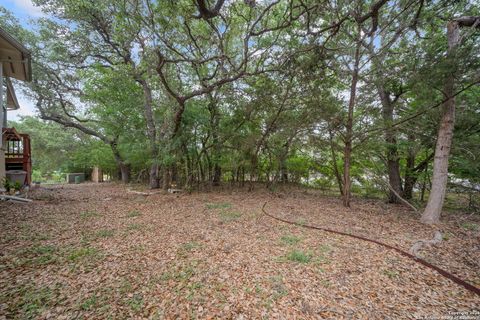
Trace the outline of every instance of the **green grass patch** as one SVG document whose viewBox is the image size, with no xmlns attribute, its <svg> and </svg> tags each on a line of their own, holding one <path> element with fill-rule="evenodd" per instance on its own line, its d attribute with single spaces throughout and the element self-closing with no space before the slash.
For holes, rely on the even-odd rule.
<svg viewBox="0 0 480 320">
<path fill-rule="evenodd" d="M 295 223 L 300 226 L 305 226 L 307 223 L 305 219 L 301 218 L 299 218 Z"/>
<path fill-rule="evenodd" d="M 97 231 L 95 234 L 96 237 L 101 238 L 109 238 L 114 236 L 115 231 L 112 229 L 104 229 Z"/>
<path fill-rule="evenodd" d="M 17 293 L 19 294 L 20 298 L 17 305 L 13 306 L 16 311 L 20 310 L 22 316 L 19 318 L 24 319 L 36 319 L 44 311 L 45 307 L 50 306 L 54 297 L 53 293 L 51 289 L 46 287 L 41 288 L 37 288 L 32 286 L 23 286 Z"/>
<path fill-rule="evenodd" d="M 243 215 L 239 212 L 237 211 L 233 211 L 222 210 L 219 214 L 220 219 L 224 222 L 228 222 L 236 220 L 237 220 Z"/>
<path fill-rule="evenodd" d="M 135 210 L 131 210 L 133 211 L 128 212 L 126 216 L 127 218 L 131 218 L 138 217 L 142 215 L 139 211 Z"/>
<path fill-rule="evenodd" d="M 58 249 L 54 246 L 50 245 L 46 245 L 44 246 L 36 246 L 30 247 L 25 249 L 25 252 L 28 253 L 36 255 L 51 254 L 56 252 L 57 250 Z"/>
<path fill-rule="evenodd" d="M 125 294 L 131 291 L 132 291 L 133 287 L 131 282 L 129 280 L 125 279 L 123 279 L 120 286 L 119 291 L 120 289 L 120 293 Z"/>
<path fill-rule="evenodd" d="M 201 247 L 201 244 L 197 242 L 193 241 L 191 242 L 189 242 L 182 244 L 181 249 L 187 251 L 191 251 L 193 250 Z"/>
<path fill-rule="evenodd" d="M 400 274 L 399 273 L 398 271 L 389 269 L 385 269 L 384 271 L 383 269 L 383 274 L 385 275 L 391 279 L 398 278 Z"/>
<path fill-rule="evenodd" d="M 281 237 L 281 241 L 285 244 L 290 245 L 294 245 L 300 242 L 302 240 L 298 237 L 293 235 L 285 235 Z"/>
<path fill-rule="evenodd" d="M 447 241 L 455 236 L 454 235 L 454 234 L 450 232 L 445 232 L 447 233 L 443 234 L 442 240 Z"/>
<path fill-rule="evenodd" d="M 197 263 L 196 262 L 192 262 L 187 265 L 181 266 L 171 271 L 165 272 L 160 276 L 160 280 L 165 281 L 173 280 L 179 282 L 185 282 L 195 275 Z"/>
<path fill-rule="evenodd" d="M 99 250 L 95 248 L 91 247 L 82 247 L 80 248 L 76 248 L 70 251 L 70 252 L 67 257 L 67 259 L 71 262 L 76 262 L 90 260 L 94 260 L 98 258 L 99 254 Z"/>
<path fill-rule="evenodd" d="M 51 238 L 48 234 L 44 234 L 36 232 L 34 234 L 30 234 L 27 238 L 28 240 L 33 241 L 43 241 L 51 239 Z"/>
<path fill-rule="evenodd" d="M 114 293 L 113 289 L 110 287 L 104 287 L 100 288 L 91 295 L 85 299 L 78 305 L 78 309 L 86 311 L 94 311 L 95 318 L 102 318 L 111 319 L 106 316 L 111 307 L 109 303 L 109 299 L 111 298 Z"/>
<path fill-rule="evenodd" d="M 133 244 L 130 248 L 133 252 L 137 252 L 142 253 L 140 252 L 145 252 L 147 248 L 144 244 Z"/>
<path fill-rule="evenodd" d="M 474 223 L 466 222 L 467 223 L 463 223 L 461 226 L 463 229 L 471 231 L 475 231 L 479 230 L 479 225 L 478 225 Z"/>
<path fill-rule="evenodd" d="M 142 295 L 140 294 L 135 293 L 131 298 L 127 300 L 127 305 L 135 312 L 140 312 L 143 308 L 144 303 Z"/>
<path fill-rule="evenodd" d="M 100 216 L 100 214 L 98 212 L 94 211 L 84 211 L 80 213 L 80 217 L 83 219 L 87 219 Z"/>
<path fill-rule="evenodd" d="M 272 287 L 273 292 L 272 297 L 273 300 L 276 300 L 280 298 L 288 295 L 288 291 L 285 285 L 281 276 L 274 276 L 270 278 L 270 280 Z"/>
<path fill-rule="evenodd" d="M 332 248 L 328 245 L 326 244 L 322 244 L 321 246 L 320 244 L 319 251 L 323 254 L 325 254 L 331 252 Z"/>
<path fill-rule="evenodd" d="M 179 270 L 175 275 L 175 279 L 179 281 L 184 281 L 188 280 L 193 276 L 195 275 L 196 271 L 195 266 L 193 265 L 189 265 Z"/>
<path fill-rule="evenodd" d="M 331 286 L 331 282 L 327 279 L 322 279 L 321 278 L 320 283 L 323 287 L 327 288 Z"/>
<path fill-rule="evenodd" d="M 329 264 L 330 262 L 329 258 L 324 255 L 320 255 L 313 258 L 313 261 L 316 265 Z"/>
<path fill-rule="evenodd" d="M 192 282 L 194 283 L 189 283 L 186 287 L 187 291 L 187 295 L 186 296 L 187 300 L 192 301 L 199 293 L 204 286 L 202 283 L 198 282 Z"/>
<path fill-rule="evenodd" d="M 232 207 L 232 204 L 227 202 L 223 202 L 219 203 L 207 203 L 206 206 L 207 209 L 228 209 Z"/>
<path fill-rule="evenodd" d="M 180 258 L 187 258 L 190 254 L 190 252 L 201 247 L 201 244 L 198 243 L 193 241 L 194 242 L 188 242 L 181 245 L 177 252 Z"/>
<path fill-rule="evenodd" d="M 54 246 L 50 245 L 36 245 L 23 249 L 18 252 L 20 259 L 18 264 L 25 266 L 35 266 L 51 264 L 57 262 L 59 257 L 58 254 L 58 248 Z"/>
<path fill-rule="evenodd" d="M 92 296 L 83 301 L 80 307 L 83 310 L 90 310 L 96 307 L 96 306 L 98 302 L 98 298 L 96 294 L 93 294 Z"/>
<path fill-rule="evenodd" d="M 143 228 L 143 225 L 142 224 L 138 224 L 132 223 L 128 225 L 127 228 L 128 231 L 132 231 L 139 230 Z"/>
<path fill-rule="evenodd" d="M 317 266 L 324 264 L 329 264 L 330 262 L 328 255 L 331 251 L 332 249 L 329 245 L 325 244 L 321 244 L 315 252 L 315 256 L 316 255 L 313 259 L 314 264 L 319 265 Z M 321 267 L 318 269 L 323 270 Z"/>
<path fill-rule="evenodd" d="M 219 210 L 218 214 L 220 218 L 223 222 L 228 222 L 233 221 L 239 219 L 242 215 L 239 211 L 228 210 L 232 208 L 232 204 L 227 202 L 220 202 L 218 203 L 207 203 L 206 206 L 207 209 L 215 209 Z"/>
<path fill-rule="evenodd" d="M 294 249 L 292 250 L 286 254 L 285 258 L 289 261 L 300 263 L 308 263 L 310 262 L 312 258 L 312 254 L 311 253 L 307 253 L 297 249 Z"/>
<path fill-rule="evenodd" d="M 51 254 L 47 254 L 35 258 L 31 261 L 33 265 L 44 265 L 53 264 L 57 262 L 58 261 L 58 257 L 55 255 Z"/>
<path fill-rule="evenodd" d="M 263 289 L 261 286 L 262 285 L 256 284 L 255 285 L 254 290 L 255 288 L 255 293 L 258 295 L 262 295 L 264 290 Z"/>
</svg>

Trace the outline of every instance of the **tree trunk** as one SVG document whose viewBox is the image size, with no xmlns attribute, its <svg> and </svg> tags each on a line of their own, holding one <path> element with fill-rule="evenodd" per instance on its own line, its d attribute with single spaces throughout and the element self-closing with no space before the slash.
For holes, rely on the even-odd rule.
<svg viewBox="0 0 480 320">
<path fill-rule="evenodd" d="M 187 146 L 184 142 L 182 145 L 183 152 L 185 156 L 185 180 L 184 189 L 189 192 L 192 190 L 193 186 L 193 162 L 190 158 Z"/>
<path fill-rule="evenodd" d="M 162 180 L 163 184 L 162 186 L 163 190 L 167 191 L 170 187 L 170 168 L 167 166 L 166 165 L 163 171 L 163 178 Z"/>
<path fill-rule="evenodd" d="M 425 167 L 424 172 L 423 182 L 421 191 L 421 195 L 420 199 L 423 203 L 427 184 L 429 179 L 428 174 L 428 163 Z"/>
<path fill-rule="evenodd" d="M 199 157 L 198 163 L 199 179 L 202 183 L 206 181 L 205 172 L 205 171 L 204 167 L 200 158 Z"/>
<path fill-rule="evenodd" d="M 221 181 L 222 170 L 220 164 L 221 156 L 220 158 L 221 152 L 221 145 L 219 137 L 219 121 L 220 121 L 218 109 L 216 101 L 212 95 L 210 95 L 209 112 L 210 110 L 210 122 L 212 133 L 213 153 L 212 157 L 213 163 L 213 167 L 212 186 L 219 186 Z"/>
<path fill-rule="evenodd" d="M 337 182 L 340 193 L 343 197 L 344 193 L 343 184 L 341 175 L 337 164 L 337 160 L 333 138 L 333 133 L 331 129 L 329 129 L 329 139 L 331 151 L 332 159 L 332 165 L 333 169 Z"/>
<path fill-rule="evenodd" d="M 404 189 L 403 195 L 404 199 L 408 200 L 413 198 L 413 189 L 416 183 L 417 179 L 417 177 L 413 174 L 415 173 L 407 173 L 409 174 L 405 176 Z M 408 168 L 407 166 L 407 170 L 411 170 Z"/>
<path fill-rule="evenodd" d="M 359 69 L 360 55 L 360 50 L 361 42 L 358 38 L 356 45 L 354 60 L 354 64 L 352 74 L 352 78 L 350 92 L 350 96 L 348 108 L 348 115 L 346 127 L 345 141 L 344 152 L 344 177 L 343 184 L 344 186 L 343 203 L 345 207 L 350 207 L 351 189 L 351 179 L 350 175 L 351 157 L 352 148 L 353 132 L 353 114 L 355 105 L 357 84 L 358 80 Z"/>
<path fill-rule="evenodd" d="M 125 184 L 129 183 L 130 179 L 131 169 L 129 165 L 124 164 L 120 164 L 119 167 L 121 174 L 121 179 L 122 183 L 126 183 Z"/>
<path fill-rule="evenodd" d="M 217 164 L 215 164 L 214 167 L 213 184 L 215 186 L 219 186 L 220 184 L 222 172 L 221 167 Z"/>
<path fill-rule="evenodd" d="M 130 165 L 126 163 L 125 162 L 121 156 L 119 150 L 118 150 L 116 141 L 112 141 L 110 144 L 111 149 L 114 156 L 115 161 L 120 171 L 120 176 L 122 183 L 129 183 L 130 181 Z"/>
<path fill-rule="evenodd" d="M 404 181 L 404 191 L 403 195 L 404 199 L 413 199 L 413 189 L 417 180 L 417 175 L 418 175 L 415 171 L 415 164 L 416 154 L 415 149 L 413 145 L 415 142 L 415 136 L 412 134 L 408 134 L 408 140 L 409 144 L 408 153 L 406 160 L 405 176 Z"/>
<path fill-rule="evenodd" d="M 283 146 L 284 148 L 281 153 L 280 156 L 279 160 L 280 168 L 279 166 L 280 180 L 281 182 L 286 184 L 289 180 L 288 174 L 287 161 L 290 149 L 290 146 L 294 138 L 293 134 L 286 142 Z"/>
<path fill-rule="evenodd" d="M 279 162 L 280 162 L 280 182 L 285 184 L 288 183 L 288 171 L 286 163 L 286 157 L 282 156 Z"/>
<path fill-rule="evenodd" d="M 153 189 L 159 188 L 159 183 L 158 168 L 158 164 L 154 163 L 150 166 L 149 177 L 149 186 L 152 190 Z"/>
<path fill-rule="evenodd" d="M 416 166 L 414 166 L 415 162 L 416 154 L 410 149 L 407 159 L 406 169 L 404 183 L 404 199 L 413 199 L 413 189 L 418 179 L 419 174 L 427 168 L 432 158 L 433 160 L 434 152 L 427 156 L 427 157 Z"/>
<path fill-rule="evenodd" d="M 152 92 L 150 87 L 145 79 L 139 78 L 136 80 L 142 85 L 144 96 L 144 114 L 147 126 L 147 134 L 149 139 L 150 145 L 151 160 L 152 162 L 149 173 L 149 187 L 152 189 L 159 188 L 158 165 L 158 158 L 159 152 L 156 129 L 155 122 L 153 114 L 153 103 Z"/>
<path fill-rule="evenodd" d="M 257 153 L 256 153 L 252 155 L 251 160 L 251 166 L 249 184 L 248 191 L 253 191 L 254 187 L 254 180 L 256 179 L 258 170 L 257 165 L 258 167 L 258 158 Z"/>
<path fill-rule="evenodd" d="M 397 145 L 396 134 L 395 130 L 392 126 L 393 121 L 394 105 L 388 93 L 384 88 L 382 83 L 377 83 L 377 90 L 379 94 L 382 105 L 382 112 L 385 129 L 384 136 L 385 134 L 387 164 L 387 168 L 389 183 L 391 187 L 389 195 L 389 203 L 399 203 L 400 200 L 395 193 L 401 195 L 403 194 L 399 160 Z"/>
<path fill-rule="evenodd" d="M 242 188 L 245 186 L 245 167 L 242 166 L 241 169 L 241 184 L 240 184 Z"/>
<path fill-rule="evenodd" d="M 451 67 L 453 68 L 447 77 L 444 89 L 444 93 L 448 100 L 442 105 L 442 116 L 438 132 L 433 168 L 432 186 L 427 204 L 420 221 L 427 224 L 433 224 L 439 222 L 445 197 L 448 177 L 448 160 L 452 141 L 455 117 L 455 104 L 454 89 L 455 69 L 453 65 L 455 53 L 455 49 L 458 44 L 460 38 L 459 25 L 457 21 L 450 21 L 447 26 L 448 52 L 448 58 L 452 63 Z"/>
</svg>

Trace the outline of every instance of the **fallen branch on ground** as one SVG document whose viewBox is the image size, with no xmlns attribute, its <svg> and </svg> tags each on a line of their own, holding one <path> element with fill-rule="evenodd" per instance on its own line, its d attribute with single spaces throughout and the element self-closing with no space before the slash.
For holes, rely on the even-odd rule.
<svg viewBox="0 0 480 320">
<path fill-rule="evenodd" d="M 391 185 L 391 184 L 387 182 L 387 185 L 390 191 L 392 191 L 399 200 L 406 205 L 411 208 L 414 212 L 418 213 L 418 211 L 416 207 L 414 206 L 409 202 L 398 194 Z"/>
<path fill-rule="evenodd" d="M 149 192 L 145 192 L 137 191 L 129 189 L 127 189 L 128 194 L 129 193 L 143 195 L 148 196 L 160 193 L 163 191 Z"/>
<path fill-rule="evenodd" d="M 32 202 L 32 200 L 16 196 L 4 195 L 0 195 L 0 200 L 7 201 L 11 201 L 21 203 L 27 203 Z"/>
<path fill-rule="evenodd" d="M 471 284 L 466 281 L 461 279 L 447 271 L 411 254 L 398 248 L 381 242 L 377 240 L 367 238 L 362 236 L 340 231 L 333 230 L 328 228 L 310 225 L 297 222 L 293 222 L 282 218 L 280 218 L 268 213 L 265 209 L 267 202 L 265 202 L 262 208 L 262 212 L 267 216 L 278 221 L 297 226 L 304 228 L 313 229 L 346 236 L 365 241 L 377 244 L 393 251 L 416 262 L 437 272 L 441 275 L 461 286 L 473 293 L 480 296 L 480 288 L 477 287 Z"/>
</svg>

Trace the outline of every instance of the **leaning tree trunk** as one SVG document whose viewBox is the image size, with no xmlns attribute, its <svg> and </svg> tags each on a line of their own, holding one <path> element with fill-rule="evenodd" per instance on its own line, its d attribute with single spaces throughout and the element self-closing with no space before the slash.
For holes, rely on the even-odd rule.
<svg viewBox="0 0 480 320">
<path fill-rule="evenodd" d="M 448 160 L 451 147 L 454 126 L 455 114 L 454 80 L 455 70 L 452 70 L 446 79 L 444 92 L 448 100 L 443 104 L 442 109 L 443 113 L 440 123 L 436 145 L 433 167 L 432 187 L 430 193 L 427 205 L 421 217 L 421 222 L 429 224 L 438 223 L 440 218 L 446 192 L 448 176 Z M 454 52 L 460 38 L 459 34 L 459 24 L 455 21 L 450 21 L 447 26 L 448 52 L 449 61 L 453 61 Z"/>
</svg>

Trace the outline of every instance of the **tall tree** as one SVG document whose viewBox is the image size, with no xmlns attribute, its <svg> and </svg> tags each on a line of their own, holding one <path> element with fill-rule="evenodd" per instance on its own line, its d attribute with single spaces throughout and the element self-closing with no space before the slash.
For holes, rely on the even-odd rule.
<svg viewBox="0 0 480 320">
<path fill-rule="evenodd" d="M 480 17 L 461 17 L 448 22 L 447 27 L 447 38 L 448 46 L 447 57 L 450 63 L 449 71 L 445 81 L 444 89 L 445 101 L 442 107 L 442 114 L 438 130 L 433 167 L 432 186 L 426 208 L 423 213 L 421 219 L 422 223 L 431 224 L 438 223 L 440 218 L 445 197 L 448 179 L 448 162 L 452 141 L 455 118 L 455 79 L 457 71 L 456 65 L 457 61 L 457 50 L 461 41 L 460 28 L 465 27 L 480 28 Z"/>
</svg>

